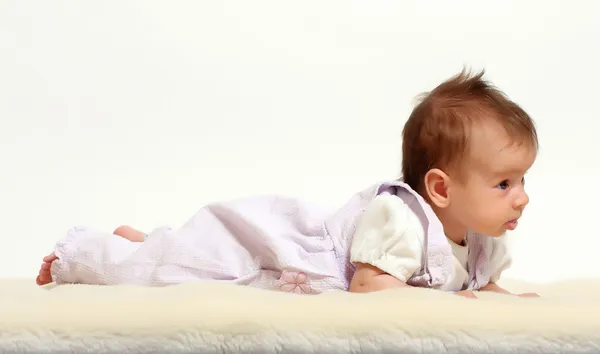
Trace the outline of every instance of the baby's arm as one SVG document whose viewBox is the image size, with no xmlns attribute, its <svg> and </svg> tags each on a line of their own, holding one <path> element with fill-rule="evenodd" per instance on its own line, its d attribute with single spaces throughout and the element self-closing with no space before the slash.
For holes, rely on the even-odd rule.
<svg viewBox="0 0 600 354">
<path fill-rule="evenodd" d="M 358 221 L 351 248 L 351 262 L 357 266 L 349 287 L 349 292 L 369 292 L 408 286 L 405 282 L 421 267 L 423 230 L 417 215 L 408 207 L 402 199 L 392 195 L 381 195 L 376 198 L 366 209 Z"/>
<path fill-rule="evenodd" d="M 479 291 L 486 291 L 509 295 L 516 295 L 522 297 L 538 297 L 537 293 L 531 293 L 515 294 L 505 289 L 497 284 L 500 278 L 502 273 L 510 267 L 512 263 L 512 259 L 506 241 L 506 236 L 495 238 L 490 238 L 492 252 L 490 256 L 489 261 L 492 271 L 490 281 L 484 286 L 479 289 Z"/>
<path fill-rule="evenodd" d="M 486 291 L 499 293 L 509 295 L 515 295 L 521 297 L 538 297 L 540 296 L 536 293 L 527 293 L 515 294 L 501 287 L 500 286 L 493 282 L 489 282 L 487 285 L 479 289 L 481 291 Z"/>
<path fill-rule="evenodd" d="M 413 274 L 421 268 L 423 251 L 424 231 L 419 218 L 402 199 L 391 195 L 380 195 L 367 208 L 358 222 L 351 248 L 351 260 L 356 266 L 355 271 L 348 290 L 352 292 L 361 293 L 371 292 L 395 288 L 410 287 L 406 282 Z M 459 295 L 469 298 L 477 298 L 471 290 L 455 292 Z"/>
<path fill-rule="evenodd" d="M 479 289 L 479 291 L 486 291 L 499 293 L 506 294 L 512 294 L 512 293 L 493 282 L 488 282 L 485 286 Z"/>
<path fill-rule="evenodd" d="M 366 263 L 357 263 L 354 275 L 350 284 L 349 291 L 358 293 L 365 292 L 370 292 L 388 289 L 409 286 L 405 283 L 378 268 Z"/>
</svg>

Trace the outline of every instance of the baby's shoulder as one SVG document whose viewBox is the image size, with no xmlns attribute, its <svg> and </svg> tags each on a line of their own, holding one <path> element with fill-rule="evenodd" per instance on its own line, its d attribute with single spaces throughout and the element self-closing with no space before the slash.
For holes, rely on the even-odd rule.
<svg viewBox="0 0 600 354">
<path fill-rule="evenodd" d="M 409 212 L 412 214 L 417 214 L 416 210 L 424 208 L 420 204 L 418 198 L 414 195 L 410 193 L 403 193 L 393 194 L 388 192 L 384 192 L 374 197 L 367 205 L 370 207 L 380 207 L 389 209 L 394 211 L 401 212 Z"/>
<path fill-rule="evenodd" d="M 373 199 L 367 207 L 358 222 L 352 241 L 350 253 L 350 262 L 354 264 L 359 263 L 372 265 L 402 281 L 406 281 L 422 267 L 423 257 L 423 251 L 424 229 L 419 218 L 404 200 L 394 195 L 382 194 Z"/>
<path fill-rule="evenodd" d="M 396 227 L 407 228 L 415 227 L 417 224 L 421 229 L 422 223 L 420 217 L 415 210 L 412 200 L 407 200 L 391 194 L 382 194 L 375 197 L 367 206 L 363 214 L 363 218 L 368 217 L 376 216 L 380 219 L 384 219 L 388 222 L 393 222 L 397 224 Z"/>
<path fill-rule="evenodd" d="M 420 217 L 411 205 L 411 201 L 407 201 L 395 195 L 389 194 L 382 194 L 375 197 L 367 206 L 362 214 L 358 224 L 358 233 L 360 238 L 361 231 L 365 232 L 367 229 L 370 237 L 377 233 L 379 239 L 395 240 L 399 242 L 399 238 L 407 239 L 422 240 L 424 237 L 424 228 Z"/>
</svg>

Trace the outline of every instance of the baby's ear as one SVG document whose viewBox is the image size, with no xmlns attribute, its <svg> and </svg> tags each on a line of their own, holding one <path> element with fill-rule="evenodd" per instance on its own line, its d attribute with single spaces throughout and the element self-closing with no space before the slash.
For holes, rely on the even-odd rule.
<svg viewBox="0 0 600 354">
<path fill-rule="evenodd" d="M 430 202 L 440 208 L 444 208 L 448 206 L 450 202 L 448 191 L 449 181 L 450 181 L 449 177 L 446 173 L 439 169 L 431 169 L 425 174 L 424 181 L 425 191 Z"/>
</svg>

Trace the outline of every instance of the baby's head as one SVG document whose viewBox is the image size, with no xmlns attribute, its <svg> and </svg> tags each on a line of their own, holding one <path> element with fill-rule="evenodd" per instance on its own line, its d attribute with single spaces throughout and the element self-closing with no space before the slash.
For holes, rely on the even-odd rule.
<svg viewBox="0 0 600 354">
<path fill-rule="evenodd" d="M 483 72 L 472 76 L 463 71 L 425 95 L 414 109 L 403 129 L 403 159 L 402 168 L 403 180 L 428 201 L 443 224 L 447 236 L 455 242 L 461 242 L 467 230 L 493 236 L 500 236 L 508 230 L 514 229 L 528 201 L 524 188 L 524 176 L 535 160 L 538 148 L 537 133 L 533 122 L 527 113 L 498 90 L 482 79 Z"/>
</svg>

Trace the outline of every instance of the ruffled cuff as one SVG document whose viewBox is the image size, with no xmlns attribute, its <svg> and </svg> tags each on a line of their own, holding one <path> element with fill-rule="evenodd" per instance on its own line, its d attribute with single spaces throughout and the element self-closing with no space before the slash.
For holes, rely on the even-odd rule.
<svg viewBox="0 0 600 354">
<path fill-rule="evenodd" d="M 57 258 L 52 264 L 51 271 L 52 280 L 58 284 L 69 283 L 77 283 L 76 275 L 78 273 L 72 268 L 76 266 L 73 261 L 78 249 L 76 241 L 81 236 L 87 231 L 87 228 L 81 227 L 74 227 L 68 231 L 65 237 L 56 243 L 54 252 Z"/>
</svg>

